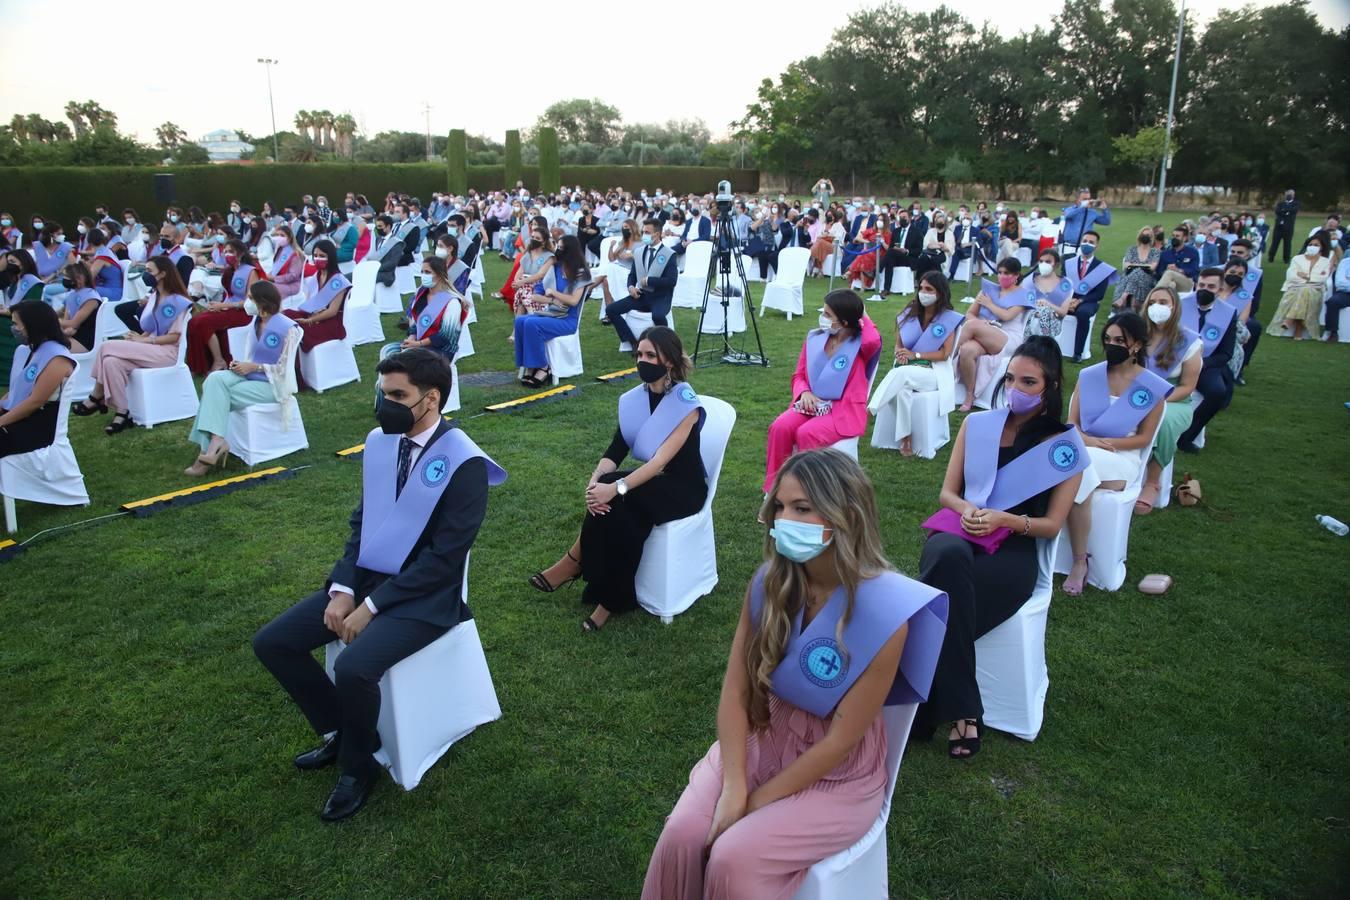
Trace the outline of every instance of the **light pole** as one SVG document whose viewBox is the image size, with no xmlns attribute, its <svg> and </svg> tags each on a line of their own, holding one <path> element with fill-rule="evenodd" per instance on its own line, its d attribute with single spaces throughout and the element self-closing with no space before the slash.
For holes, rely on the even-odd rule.
<svg viewBox="0 0 1350 900">
<path fill-rule="evenodd" d="M 1181 0 L 1180 5 L 1176 44 L 1165 132 L 1163 152 L 1160 164 L 1158 190 L 1155 213 L 1162 214 L 1166 187 L 1166 178 L 1170 149 L 1170 136 L 1172 130 L 1184 26 L 1185 0 Z"/>
<path fill-rule="evenodd" d="M 275 114 L 270 73 L 271 66 L 278 64 L 278 61 L 270 58 L 258 58 L 257 62 L 265 65 L 267 74 L 267 79 L 269 98 L 269 108 L 271 116 L 271 123 L 273 130 L 272 136 L 274 147 L 274 162 L 279 163 L 279 145 L 275 120 Z"/>
<path fill-rule="evenodd" d="M 433 148 L 430 127 L 430 121 L 429 117 L 432 107 L 428 102 L 424 100 L 424 110 L 426 126 L 426 134 L 425 155 L 427 162 L 431 161 Z"/>
</svg>

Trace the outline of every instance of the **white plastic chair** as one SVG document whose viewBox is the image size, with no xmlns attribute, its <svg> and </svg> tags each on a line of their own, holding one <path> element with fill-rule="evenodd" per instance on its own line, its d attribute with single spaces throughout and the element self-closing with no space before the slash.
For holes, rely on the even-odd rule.
<svg viewBox="0 0 1350 900">
<path fill-rule="evenodd" d="M 351 347 L 345 340 L 330 340 L 317 345 L 310 351 L 300 350 L 300 369 L 306 384 L 318 393 L 328 389 L 349 383 L 361 381 L 361 374 Z"/>
<path fill-rule="evenodd" d="M 343 319 L 347 335 L 346 341 L 352 346 L 384 342 L 385 338 L 378 309 L 375 304 L 375 277 L 378 272 L 378 262 L 370 261 L 357 265 L 352 274 L 352 287 L 344 304 Z"/>
<path fill-rule="evenodd" d="M 1036 738 L 1042 726 L 1049 679 L 1045 656 L 1045 634 L 1052 594 L 1052 573 L 1058 539 L 1058 535 L 1053 539 L 1037 539 L 1038 577 L 1031 596 L 1014 615 L 975 641 L 977 679 L 984 711 L 983 719 L 987 726 L 1029 741 Z"/>
<path fill-rule="evenodd" d="M 654 320 L 651 313 L 638 310 L 633 310 L 622 316 L 635 337 L 640 338 L 644 331 L 654 326 Z M 619 347 L 620 352 L 633 352 L 636 348 L 627 341 L 621 341 Z M 676 328 L 673 309 L 666 314 L 667 327 Z"/>
<path fill-rule="evenodd" d="M 640 605 L 668 625 L 676 615 L 685 611 L 699 598 L 711 592 L 717 584 L 718 578 L 712 507 L 729 438 L 737 417 L 735 409 L 723 400 L 705 395 L 701 397 L 706 413 L 705 420 L 700 436 L 700 449 L 709 488 L 704 505 L 696 514 L 654 527 L 645 544 L 636 579 L 636 592 Z"/>
<path fill-rule="evenodd" d="M 842 439 L 830 445 L 830 449 L 838 450 L 848 455 L 857 462 L 859 458 L 860 435 Z M 879 358 L 870 376 L 867 396 L 870 397 L 874 387 L 877 374 L 881 367 Z M 885 351 L 883 347 L 878 353 Z M 794 450 L 799 449 L 794 446 Z"/>
<path fill-rule="evenodd" d="M 917 458 L 932 459 L 951 438 L 949 415 L 955 407 L 956 382 L 954 361 L 960 337 L 960 325 L 952 341 L 952 353 L 947 359 L 933 362 L 931 369 L 939 383 L 936 390 L 915 393 L 911 410 L 911 447 Z M 875 414 L 871 442 L 873 448 L 898 450 L 901 444 L 894 439 L 895 427 L 895 403 L 882 406 Z"/>
<path fill-rule="evenodd" d="M 395 273 L 395 281 L 394 286 L 401 296 L 414 293 L 418 287 L 414 276 L 416 264 L 396 266 Z"/>
<path fill-rule="evenodd" d="M 794 896 L 794 900 L 860 900 L 864 898 L 884 900 L 889 894 L 886 829 L 900 766 L 917 709 L 917 703 L 883 707 L 881 714 L 887 737 L 887 792 L 880 813 L 871 827 L 853 846 L 821 861 L 810 868 Z"/>
<path fill-rule="evenodd" d="M 585 298 L 582 299 L 583 308 L 578 311 L 577 329 L 573 334 L 562 335 L 548 340 L 545 344 L 546 355 L 551 373 L 552 384 L 556 386 L 562 378 L 577 376 L 583 374 L 584 369 L 580 341 L 580 324 L 584 317 L 584 308 Z"/>
<path fill-rule="evenodd" d="M 88 352 L 81 354 L 72 354 L 76 362 L 76 369 L 67 381 L 66 394 L 69 403 L 78 403 L 84 401 L 90 396 L 95 385 L 92 373 L 92 368 L 97 350 L 105 340 L 125 334 L 129 329 L 116 314 L 115 306 L 122 301 L 102 301 L 96 311 L 95 330 L 93 345 Z"/>
<path fill-rule="evenodd" d="M 683 257 L 684 268 L 679 276 L 674 290 L 672 302 L 672 307 L 698 308 L 702 306 L 703 295 L 707 282 L 707 275 L 714 243 L 707 241 L 699 241 L 690 244 Z"/>
<path fill-rule="evenodd" d="M 776 309 L 785 312 L 790 322 L 793 315 L 803 315 L 803 289 L 810 252 L 807 248 L 791 247 L 782 251 L 779 255 L 779 267 L 774 279 L 766 285 L 760 305 L 759 314 L 762 319 L 765 309 Z"/>
<path fill-rule="evenodd" d="M 906 295 L 915 293 L 915 282 L 913 269 L 906 267 L 896 267 L 892 273 L 892 281 L 889 293 Z M 884 271 L 879 277 L 878 286 L 885 286 Z"/>
<path fill-rule="evenodd" d="M 968 257 L 959 261 L 957 267 L 954 277 L 950 280 L 954 282 L 959 281 L 967 283 L 971 282 L 971 259 Z"/>
<path fill-rule="evenodd" d="M 977 365 L 994 374 L 976 394 L 974 406 L 981 409 L 990 409 L 998 386 L 1004 375 L 1011 357 L 1020 346 L 1021 340 L 1016 341 L 1008 340 L 999 354 L 981 356 Z M 958 378 L 955 383 L 955 401 L 959 404 L 964 403 L 966 391 L 964 386 Z M 977 384 L 979 379 L 977 369 Z"/>
<path fill-rule="evenodd" d="M 710 293 L 706 309 L 701 315 L 701 334 L 722 334 L 724 329 L 723 309 L 720 297 Z M 732 333 L 742 333 L 747 329 L 744 297 L 730 297 L 726 308 L 727 332 Z M 741 288 L 745 291 L 746 285 L 742 283 Z"/>
<path fill-rule="evenodd" d="M 415 789 L 423 776 L 451 746 L 479 726 L 500 718 L 501 711 L 474 618 L 458 624 L 442 637 L 390 667 L 380 681 L 381 702 L 377 728 L 382 746 L 373 757 L 388 769 L 394 781 L 408 791 Z M 329 677 L 333 679 L 334 665 L 346 645 L 335 641 L 325 647 L 325 661 Z M 467 558 L 462 596 L 467 603 L 468 587 L 468 563 Z"/>
<path fill-rule="evenodd" d="M 396 270 L 395 283 L 391 286 L 387 286 L 375 281 L 373 289 L 375 306 L 380 314 L 396 314 L 404 312 L 403 293 L 400 289 Z M 358 274 L 361 267 L 358 265 Z"/>
<path fill-rule="evenodd" d="M 481 300 L 483 293 L 483 286 L 485 282 L 485 274 L 482 259 L 482 255 L 481 251 L 475 259 L 468 287 L 467 293 L 471 298 L 475 296 Z"/>
<path fill-rule="evenodd" d="M 185 363 L 189 317 L 182 319 L 177 358 L 175 365 L 152 368 L 139 368 L 132 371 L 128 380 L 127 397 L 129 415 L 136 424 L 149 429 L 158 424 L 190 418 L 198 414 L 199 400 L 191 372 Z"/>
<path fill-rule="evenodd" d="M 1078 319 L 1072 315 L 1063 317 L 1061 333 L 1055 338 L 1065 360 L 1072 359 L 1074 346 L 1078 324 Z M 1088 323 L 1089 338 L 1084 342 L 1083 353 L 1086 358 L 1092 358 L 1092 346 L 1091 333 L 1101 306 Z M 1103 304 L 1110 302 L 1104 299 Z"/>
<path fill-rule="evenodd" d="M 69 382 L 68 378 L 59 395 L 55 437 L 51 445 L 21 454 L 0 457 L 0 494 L 3 498 L 6 529 L 10 534 L 18 529 L 15 500 L 62 506 L 87 506 L 90 501 L 80 469 L 68 437 L 68 418 L 71 405 L 75 401 L 67 393 Z"/>
<path fill-rule="evenodd" d="M 285 404 L 289 407 L 289 427 L 283 426 L 283 405 L 274 402 L 252 405 L 230 412 L 225 437 L 231 454 L 238 457 L 251 468 L 259 463 L 268 461 L 308 448 L 308 442 L 296 397 L 292 395 Z M 292 373 L 299 344 L 298 340 L 286 356 L 284 372 Z"/>
<path fill-rule="evenodd" d="M 597 275 L 610 275 L 611 266 L 608 260 L 608 253 L 611 247 L 619 238 L 611 237 L 602 238 L 599 256 L 597 262 L 591 265 L 591 270 Z M 587 296 L 591 299 L 599 299 L 604 295 L 600 284 L 594 283 Z M 619 292 L 611 279 L 610 288 L 611 294 L 617 296 Z"/>
</svg>

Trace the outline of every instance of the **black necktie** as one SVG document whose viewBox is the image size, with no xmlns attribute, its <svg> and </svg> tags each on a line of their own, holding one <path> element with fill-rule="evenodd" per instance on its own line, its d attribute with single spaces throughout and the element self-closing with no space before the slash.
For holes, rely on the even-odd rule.
<svg viewBox="0 0 1350 900">
<path fill-rule="evenodd" d="M 656 252 L 654 247 L 648 247 L 646 256 L 645 265 L 646 267 L 650 268 Z"/>
<path fill-rule="evenodd" d="M 1208 310 L 1198 310 L 1198 330 L 1203 333 Z"/>
<path fill-rule="evenodd" d="M 408 477 L 412 451 L 415 443 L 409 438 L 405 436 L 400 439 L 398 455 L 398 464 L 396 486 L 396 498 L 400 495 Z"/>
</svg>

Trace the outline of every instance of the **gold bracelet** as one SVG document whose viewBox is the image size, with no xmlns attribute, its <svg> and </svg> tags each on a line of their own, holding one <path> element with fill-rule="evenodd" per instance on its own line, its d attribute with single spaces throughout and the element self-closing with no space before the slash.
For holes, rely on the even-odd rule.
<svg viewBox="0 0 1350 900">
<path fill-rule="evenodd" d="M 1024 530 L 1022 534 L 1024 536 L 1028 536 L 1030 532 L 1030 524 L 1029 517 L 1025 514 L 1023 515 L 1024 521 Z"/>
</svg>

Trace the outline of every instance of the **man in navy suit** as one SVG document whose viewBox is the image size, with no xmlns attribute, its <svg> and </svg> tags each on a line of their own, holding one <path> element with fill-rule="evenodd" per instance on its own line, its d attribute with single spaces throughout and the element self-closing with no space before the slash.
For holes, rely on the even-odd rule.
<svg viewBox="0 0 1350 900">
<path fill-rule="evenodd" d="M 1092 321 L 1108 288 L 1115 280 L 1115 269 L 1095 256 L 1101 238 L 1097 232 L 1089 230 L 1082 234 L 1078 247 L 1078 254 L 1066 257 L 1064 264 L 1065 277 L 1073 282 L 1074 292 L 1069 304 L 1070 313 L 1077 321 L 1072 360 L 1076 362 L 1086 361 L 1083 352 L 1089 336 Z"/>
<path fill-rule="evenodd" d="M 606 321 L 613 325 L 621 340 L 631 345 L 635 353 L 637 340 L 623 315 L 634 310 L 651 313 L 654 325 L 666 326 L 673 298 L 673 291 L 678 280 L 677 252 L 661 242 L 662 227 L 658 221 L 650 218 L 644 221 L 642 244 L 633 250 L 633 264 L 628 281 L 628 296 L 611 303 L 606 309 Z"/>
<path fill-rule="evenodd" d="M 501 471 L 482 455 L 442 454 L 441 449 L 469 440 L 458 435 L 442 440 L 451 429 L 439 412 L 451 388 L 452 371 L 446 358 L 422 347 L 389 356 L 378 365 L 382 397 L 376 412 L 384 435 L 402 434 L 389 466 L 397 466 L 397 482 L 385 472 L 384 485 L 394 496 L 382 503 L 387 515 L 376 516 L 370 465 L 365 470 L 362 500 L 350 518 L 350 537 L 324 588 L 303 599 L 258 631 L 253 640 L 254 653 L 294 700 L 324 742 L 294 759 L 295 767 L 307 771 L 338 763 L 341 774 L 322 811 L 323 820 L 335 823 L 352 815 L 364 805 L 380 769 L 372 755 L 379 747 L 380 680 L 389 667 L 425 647 L 471 616 L 461 594 L 467 557 L 485 516 L 490 470 Z M 411 547 L 391 575 L 375 569 L 367 553 L 391 532 L 401 532 Z M 448 480 L 434 504 L 399 505 L 392 500 L 409 488 L 409 475 L 430 485 Z M 311 654 L 313 650 L 338 639 L 348 642 L 335 667 L 335 683 Z M 371 533 L 363 543 L 363 515 L 372 515 Z M 432 451 L 423 467 L 417 464 L 428 447 Z"/>
<path fill-rule="evenodd" d="M 702 205 L 698 200 L 690 204 L 689 213 L 681 238 L 682 249 L 687 249 L 692 242 L 711 240 L 711 221 L 703 212 Z"/>
</svg>

